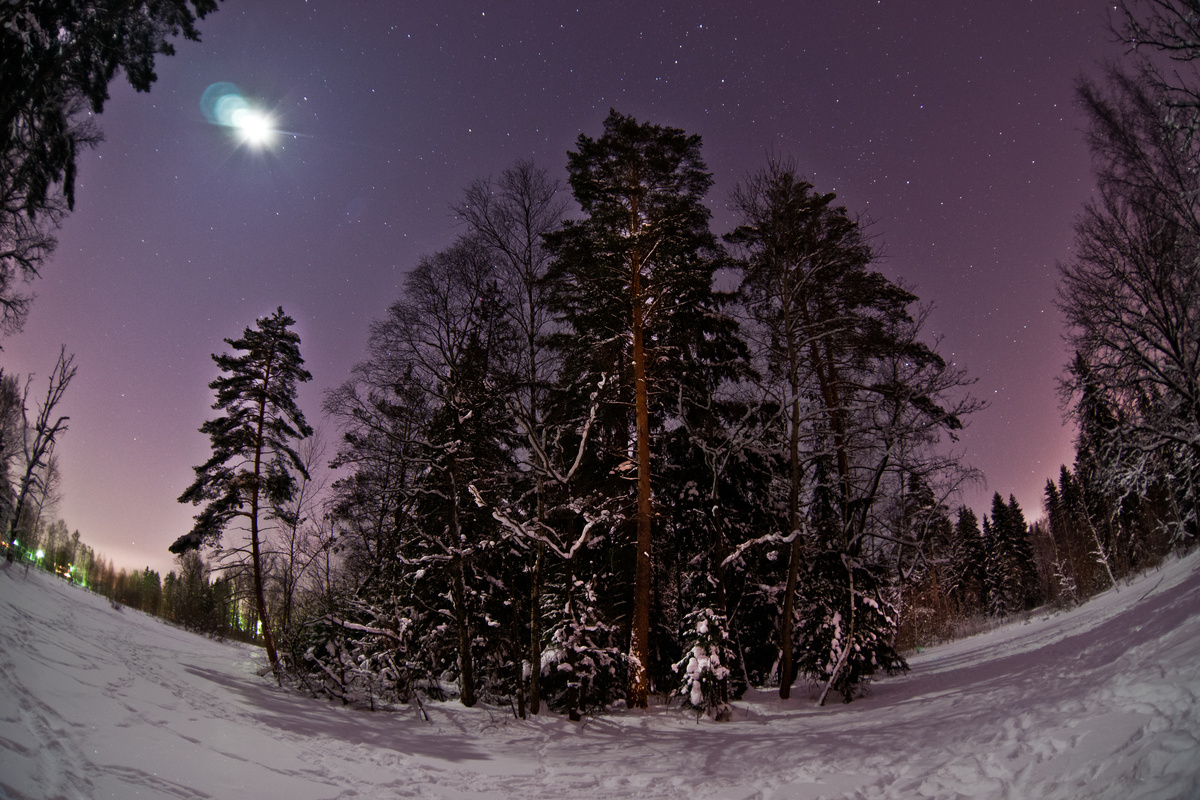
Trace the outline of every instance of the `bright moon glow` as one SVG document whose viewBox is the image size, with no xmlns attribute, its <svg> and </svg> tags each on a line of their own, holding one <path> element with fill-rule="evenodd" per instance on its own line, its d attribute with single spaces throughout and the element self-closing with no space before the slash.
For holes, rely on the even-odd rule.
<svg viewBox="0 0 1200 800">
<path fill-rule="evenodd" d="M 236 85 L 228 82 L 219 82 L 209 86 L 202 95 L 200 103 L 202 112 L 210 123 L 235 130 L 242 141 L 249 145 L 262 147 L 270 143 L 275 133 L 273 120 L 268 114 L 251 106 Z"/>
<path fill-rule="evenodd" d="M 232 126 L 238 130 L 243 141 L 252 145 L 264 145 L 269 143 L 273 137 L 274 132 L 271 118 L 265 114 L 253 109 L 243 109 L 233 114 L 232 121 Z"/>
</svg>

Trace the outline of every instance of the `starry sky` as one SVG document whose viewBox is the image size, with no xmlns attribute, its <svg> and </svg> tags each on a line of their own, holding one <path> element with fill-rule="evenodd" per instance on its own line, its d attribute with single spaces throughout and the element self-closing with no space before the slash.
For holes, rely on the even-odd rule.
<svg viewBox="0 0 1200 800">
<path fill-rule="evenodd" d="M 201 26 L 202 43 L 179 42 L 177 56 L 158 60 L 158 81 L 147 95 L 119 83 L 99 120 L 106 141 L 81 159 L 75 212 L 66 219 L 25 330 L 0 342 L 5 371 L 35 375 L 34 396 L 41 394 L 61 344 L 75 354 L 79 371 L 61 407 L 72 419 L 60 447 L 64 498 L 56 514 L 119 567 L 172 569 L 168 545 L 190 527 L 195 508 L 175 502 L 210 452 L 199 426 L 211 416 L 212 353 L 278 305 L 295 318 L 312 381 L 299 390 L 305 414 L 333 442 L 338 432 L 320 419 L 322 394 L 344 381 L 365 352 L 369 325 L 399 296 L 407 269 L 463 232 L 449 210 L 468 184 L 529 158 L 565 183 L 567 153 L 580 133 L 598 137 L 608 109 L 701 135 L 715 184 L 708 200 L 718 235 L 736 225 L 727 198 L 739 180 L 775 155 L 793 159 L 820 191 L 835 191 L 850 211 L 868 217 L 884 256 L 878 268 L 936 306 L 929 332 L 944 337 L 940 351 L 979 380 L 973 391 L 992 405 L 972 419 L 958 446 L 988 481 L 958 499 L 985 514 L 993 491 L 1015 495 L 1030 520 L 1040 517 L 1044 481 L 1073 460 L 1072 429 L 1064 423 L 1055 384 L 1065 360 L 1061 318 L 1054 307 L 1056 264 L 1071 255 L 1073 220 L 1093 189 L 1082 119 L 1072 97 L 1076 80 L 1124 53 L 1108 31 L 1108 6 L 1096 0 L 921 1 L 709 0 L 453 1 L 226 0 Z M 229 81 L 273 116 L 282 136 L 269 148 L 251 148 L 206 119 L 199 101 L 208 86 Z"/>
</svg>

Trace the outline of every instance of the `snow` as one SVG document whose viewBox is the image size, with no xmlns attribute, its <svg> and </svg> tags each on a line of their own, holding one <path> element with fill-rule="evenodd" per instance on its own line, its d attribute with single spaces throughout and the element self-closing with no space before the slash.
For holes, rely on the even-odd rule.
<svg viewBox="0 0 1200 800">
<path fill-rule="evenodd" d="M 463 708 L 454 702 L 424 704 L 433 721 L 425 723 L 411 707 L 387 714 L 358 711 L 282 691 L 261 675 L 260 650 L 197 637 L 38 572 L 0 567 L 0 798 L 404 798 L 687 798 L 691 800 L 806 800 L 810 798 L 1199 798 L 1200 789 L 1200 558 L 1200 552 L 1156 570 L 1069 613 L 1041 616 L 912 656 L 910 674 L 878 681 L 863 700 L 817 708 L 803 686 L 785 703 L 774 693 L 753 691 L 735 706 L 732 722 L 714 723 L 678 706 L 615 713 L 574 724 L 553 714 L 518 722 L 507 708 Z"/>
</svg>

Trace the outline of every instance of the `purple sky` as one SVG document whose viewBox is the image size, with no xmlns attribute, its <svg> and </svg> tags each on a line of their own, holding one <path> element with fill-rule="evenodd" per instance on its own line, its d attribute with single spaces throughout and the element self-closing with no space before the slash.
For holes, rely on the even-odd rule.
<svg viewBox="0 0 1200 800">
<path fill-rule="evenodd" d="M 300 390 L 309 422 L 319 426 L 322 393 L 344 381 L 365 350 L 368 326 L 399 296 L 404 274 L 421 256 L 446 247 L 460 231 L 448 210 L 467 184 L 529 157 L 565 182 L 566 155 L 580 132 L 596 136 L 609 109 L 701 135 L 715 186 L 709 198 L 718 235 L 734 226 L 725 201 L 737 182 L 773 154 L 792 157 L 820 191 L 835 191 L 850 211 L 867 215 L 887 257 L 880 268 L 936 305 L 931 332 L 944 336 L 941 352 L 977 377 L 976 394 L 991 402 L 961 438 L 967 461 L 985 471 L 988 484 L 960 499 L 983 514 L 993 491 L 1015 495 L 1031 520 L 1040 516 L 1044 481 L 1073 459 L 1072 432 L 1063 422 L 1054 383 L 1066 358 L 1055 307 L 1056 264 L 1071 253 L 1072 222 L 1093 186 L 1072 87 L 1080 74 L 1122 54 L 1107 32 L 1106 5 L 1082 0 L 867 2 L 550 2 L 334 2 L 330 0 L 227 0 L 201 27 L 202 43 L 181 42 L 148 96 L 118 85 L 99 120 L 107 141 L 81 159 L 76 210 L 61 228 L 59 249 L 34 288 L 39 296 L 23 333 L 4 339 L 0 362 L 10 372 L 35 374 L 34 395 L 41 393 L 61 343 L 76 355 L 79 372 L 63 405 L 71 426 L 59 449 L 66 493 L 57 515 L 120 567 L 172 569 L 167 546 L 189 527 L 195 509 L 175 502 L 210 449 L 198 428 L 211 414 L 212 352 L 279 304 L 296 319 L 312 381 Z M 265 153 L 239 146 L 228 130 L 207 123 L 198 102 L 207 86 L 228 80 L 269 109 L 289 136 Z"/>
</svg>

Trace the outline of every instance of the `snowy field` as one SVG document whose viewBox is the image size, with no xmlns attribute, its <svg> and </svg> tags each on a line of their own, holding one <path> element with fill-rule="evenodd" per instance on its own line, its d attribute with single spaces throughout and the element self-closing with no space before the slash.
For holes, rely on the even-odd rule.
<svg viewBox="0 0 1200 800">
<path fill-rule="evenodd" d="M 1039 617 L 912 657 L 910 675 L 878 682 L 864 700 L 816 709 L 804 689 L 782 704 L 773 693 L 750 693 L 729 723 L 698 722 L 677 707 L 623 713 L 574 724 L 552 714 L 517 722 L 508 710 L 426 703 L 433 722 L 423 722 L 412 709 L 372 715 L 282 692 L 256 673 L 262 655 L 251 648 L 199 638 L 34 571 L 0 568 L 0 798 L 487 798 L 650 798 L 798 800 L 809 798 L 1200 798 L 1200 553 L 1173 562 L 1070 613 Z"/>
</svg>

